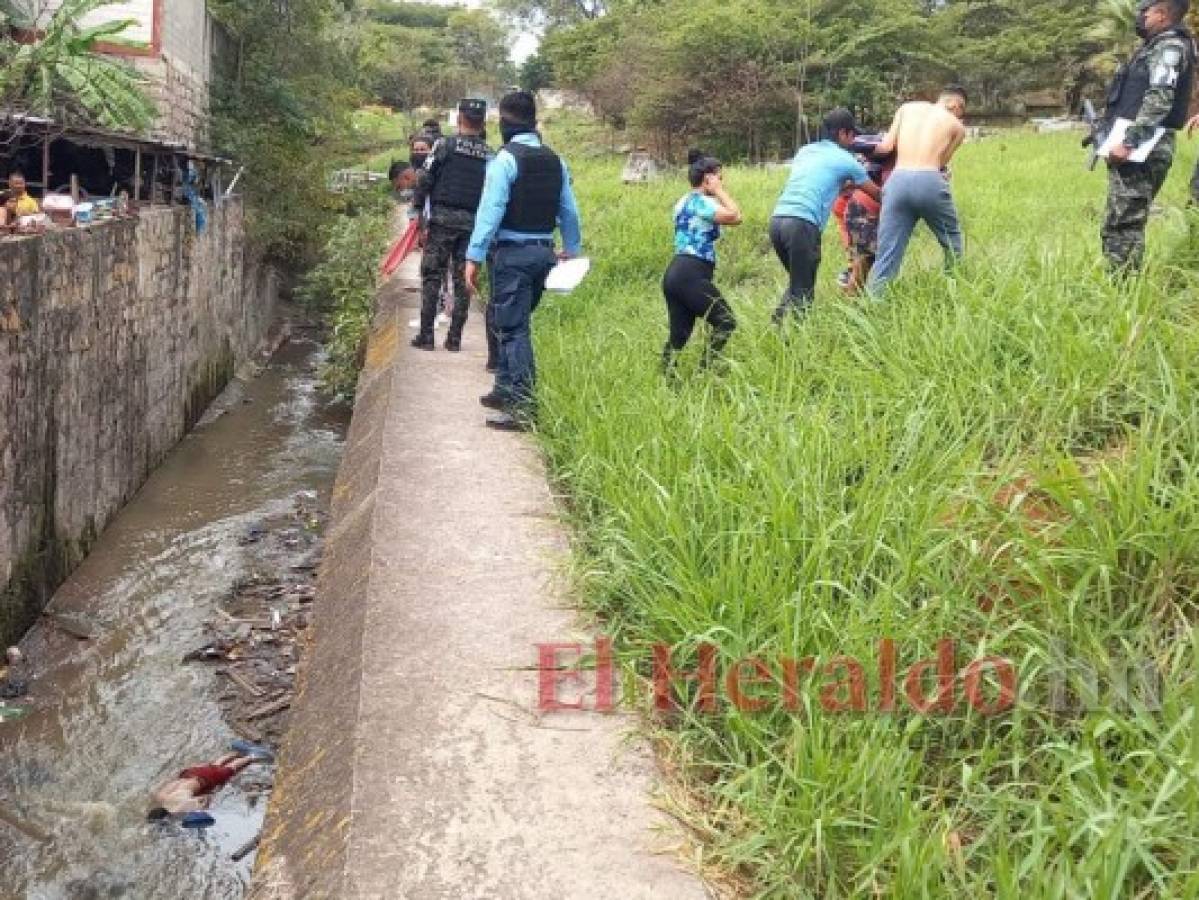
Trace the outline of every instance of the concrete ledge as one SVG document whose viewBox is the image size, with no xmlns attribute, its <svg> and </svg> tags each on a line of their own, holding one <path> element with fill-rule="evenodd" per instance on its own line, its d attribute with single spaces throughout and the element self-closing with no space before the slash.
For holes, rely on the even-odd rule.
<svg viewBox="0 0 1199 900">
<path fill-rule="evenodd" d="M 250 894 L 257 900 L 328 897 L 337 900 L 505 900 L 620 897 L 624 900 L 700 900 L 704 885 L 680 868 L 675 856 L 682 841 L 651 803 L 657 772 L 645 743 L 627 739 L 631 722 L 619 714 L 542 711 L 538 704 L 537 643 L 590 640 L 557 573 L 568 546 L 536 447 L 522 436 L 486 428 L 478 396 L 488 390 L 481 315 L 470 316 L 460 354 L 409 348 L 405 299 L 416 300 L 418 260 L 412 259 L 385 290 L 369 345 L 345 459 L 338 479 L 313 629 Z"/>
<path fill-rule="evenodd" d="M 399 279 L 393 279 L 381 292 L 365 365 L 359 380 L 355 409 L 333 495 L 332 508 L 320 572 L 311 638 L 304 655 L 287 739 L 279 758 L 278 774 L 258 853 L 251 898 L 343 898 L 354 775 L 354 759 L 363 667 L 362 645 L 374 548 L 375 514 L 385 423 L 394 395 L 393 382 L 397 369 Z"/>
</svg>

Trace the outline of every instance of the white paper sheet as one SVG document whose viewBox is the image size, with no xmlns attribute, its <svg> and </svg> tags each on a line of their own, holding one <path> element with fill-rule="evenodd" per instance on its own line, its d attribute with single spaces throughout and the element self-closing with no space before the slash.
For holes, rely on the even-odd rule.
<svg viewBox="0 0 1199 900">
<path fill-rule="evenodd" d="M 568 293 L 574 290 L 579 285 L 590 270 L 590 262 L 588 258 L 580 257 L 559 262 L 550 272 L 546 279 L 545 290 L 561 293 Z"/>
<path fill-rule="evenodd" d="M 1100 158 L 1108 159 L 1111 149 L 1122 143 L 1129 127 L 1133 124 L 1131 120 L 1124 118 L 1117 118 L 1113 123 L 1110 133 L 1097 153 Z M 1165 133 L 1165 128 L 1157 128 L 1151 138 L 1138 146 L 1129 156 L 1128 162 L 1141 163 L 1146 161 L 1149 155 Z"/>
</svg>

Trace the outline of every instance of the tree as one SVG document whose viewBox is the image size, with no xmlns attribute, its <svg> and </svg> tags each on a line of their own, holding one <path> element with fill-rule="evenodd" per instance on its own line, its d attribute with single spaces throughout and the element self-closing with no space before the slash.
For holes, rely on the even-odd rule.
<svg viewBox="0 0 1199 900">
<path fill-rule="evenodd" d="M 463 9 L 452 14 L 447 23 L 446 38 L 454 56 L 456 64 L 484 82 L 490 88 L 500 88 L 511 84 L 516 76 L 510 58 L 510 51 L 507 31 L 486 11 Z"/>
<path fill-rule="evenodd" d="M 470 90 L 496 90 L 511 84 L 516 74 L 509 57 L 508 32 L 494 17 L 482 10 L 443 10 L 444 16 L 423 19 L 409 15 L 406 9 L 413 4 L 382 4 L 368 9 L 359 35 L 356 53 L 359 82 L 363 90 L 376 100 L 398 109 L 411 109 L 422 105 L 439 106 L 451 104 Z M 401 18 L 405 21 L 430 22 L 434 24 L 406 25 L 393 24 Z"/>
<path fill-rule="evenodd" d="M 1138 41 L 1135 29 L 1136 11 L 1137 5 L 1136 0 L 1099 0 L 1096 20 L 1089 30 L 1088 35 L 1099 44 L 1100 50 L 1095 61 L 1099 70 L 1105 73 L 1110 73 L 1128 56 Z"/>
<path fill-rule="evenodd" d="M 212 140 L 219 150 L 246 166 L 241 182 L 247 202 L 249 229 L 256 246 L 287 267 L 302 268 L 312 261 L 338 208 L 326 189 L 327 162 L 350 132 L 347 115 L 360 103 L 354 55 L 361 29 L 346 30 L 344 7 L 336 0 L 209 0 L 210 9 L 239 41 L 239 58 L 234 71 L 217 79 L 212 92 Z"/>
<path fill-rule="evenodd" d="M 69 120 L 80 120 L 103 127 L 144 131 L 152 124 L 156 110 L 146 94 L 144 77 L 129 63 L 95 53 L 96 44 L 122 34 L 133 22 L 120 19 L 85 29 L 80 23 L 87 14 L 111 4 L 112 0 L 65 0 L 42 26 L 34 31 L 38 15 L 9 1 L 0 11 L 0 18 L 11 28 L 20 28 L 36 34 L 36 39 L 18 43 L 9 39 L 3 48 L 6 61 L 0 65 L 0 107 Z"/>
<path fill-rule="evenodd" d="M 1091 34 L 1096 21 L 1095 0 L 813 0 L 800 4 L 783 0 L 607 0 L 601 14 L 589 16 L 549 2 L 515 4 L 557 18 L 545 35 L 541 52 L 552 65 L 556 85 L 582 92 L 611 124 L 631 123 L 678 148 L 679 138 L 703 141 L 705 148 L 757 158 L 774 145 L 803 141 L 821 112 L 834 105 L 850 105 L 868 123 L 883 125 L 902 100 L 931 96 L 946 82 L 960 82 L 970 91 L 972 110 L 1013 109 L 1026 91 L 1057 88 L 1071 106 L 1106 76 L 1102 41 Z M 1116 10 L 1108 16 L 1124 30 L 1131 26 L 1130 0 L 1102 0 Z"/>
<path fill-rule="evenodd" d="M 528 25 L 539 27 L 551 27 L 566 26 L 582 21 L 594 20 L 606 14 L 610 6 L 609 0 L 494 0 L 494 6 L 500 12 Z"/>
<path fill-rule="evenodd" d="M 522 90 L 534 93 L 553 86 L 554 82 L 553 68 L 548 59 L 540 52 L 527 58 L 521 66 L 518 75 L 518 82 Z"/>
<path fill-rule="evenodd" d="M 384 23 L 418 29 L 437 29 L 446 27 L 454 9 L 433 4 L 405 2 L 388 2 L 388 0 L 381 0 L 365 7 L 365 11 L 371 20 Z"/>
<path fill-rule="evenodd" d="M 459 97 L 469 88 L 470 73 L 460 64 L 443 31 L 433 29 L 411 28 L 371 22 L 366 25 L 358 52 L 358 74 L 361 86 L 372 98 L 396 109 L 410 110 L 417 107 L 446 105 Z"/>
</svg>

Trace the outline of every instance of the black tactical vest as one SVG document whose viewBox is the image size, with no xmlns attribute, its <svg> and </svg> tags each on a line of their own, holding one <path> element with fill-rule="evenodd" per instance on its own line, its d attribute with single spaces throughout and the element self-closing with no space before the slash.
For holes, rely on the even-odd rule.
<svg viewBox="0 0 1199 900">
<path fill-rule="evenodd" d="M 446 155 L 437 167 L 436 180 L 430 195 L 431 206 L 458 209 L 473 212 L 477 210 L 483 189 L 490 149 L 482 138 L 474 136 L 457 136 L 445 139 Z"/>
<path fill-rule="evenodd" d="M 1149 67 L 1150 49 L 1158 42 L 1170 36 L 1177 36 L 1182 38 L 1187 48 L 1179 72 L 1172 109 L 1160 126 L 1169 129 L 1178 129 L 1186 123 L 1194 76 L 1195 64 L 1194 40 L 1188 30 L 1180 26 L 1167 30 L 1145 42 L 1128 62 L 1117 73 L 1108 94 L 1105 118 L 1109 123 L 1118 118 L 1135 119 L 1139 113 L 1144 97 L 1150 86 L 1151 73 Z"/>
<path fill-rule="evenodd" d="M 501 225 L 502 229 L 535 234 L 552 233 L 556 226 L 564 176 L 560 157 L 547 147 L 532 147 L 521 143 L 511 142 L 504 147 L 517 161 L 518 175 L 512 187 L 505 217 Z"/>
</svg>

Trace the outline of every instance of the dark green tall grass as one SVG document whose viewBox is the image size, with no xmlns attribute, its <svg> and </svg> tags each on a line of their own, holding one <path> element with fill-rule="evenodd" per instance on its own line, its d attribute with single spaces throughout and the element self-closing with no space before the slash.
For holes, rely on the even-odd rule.
<svg viewBox="0 0 1199 900">
<path fill-rule="evenodd" d="M 724 665 L 740 658 L 819 657 L 817 675 L 800 712 L 688 711 L 671 721 L 672 751 L 695 801 L 690 814 L 712 843 L 712 858 L 763 896 L 1178 897 L 1199 895 L 1199 696 L 1193 628 L 1199 584 L 1199 270 L 1184 204 L 1193 153 L 1178 160 L 1150 230 L 1151 259 L 1144 279 L 1113 285 L 1101 265 L 1097 238 L 1104 176 L 1086 172 L 1074 136 L 1010 135 L 966 145 L 954 165 L 954 185 L 967 236 L 968 261 L 948 279 L 928 234 L 914 244 L 901 279 L 882 304 L 843 300 L 832 283 L 842 258 L 830 227 L 816 308 L 806 321 L 780 335 L 767 322 L 784 280 L 766 239 L 766 222 L 786 172 L 728 169 L 725 179 L 748 218 L 721 243 L 718 278 L 741 322 L 722 373 L 697 371 L 701 328 L 674 387 L 656 369 L 667 321 L 658 282 L 671 254 L 670 209 L 686 188 L 680 176 L 651 186 L 621 187 L 618 161 L 573 160 L 593 274 L 575 295 L 548 299 L 537 315 L 543 447 L 571 502 L 580 586 L 587 603 L 606 618 L 628 667 L 645 674 L 653 643 L 677 644 L 679 666 L 693 667 L 700 642 L 718 644 Z M 983 717 L 960 699 L 949 715 L 876 712 L 878 641 L 894 639 L 901 673 L 946 636 L 957 641 L 957 667 L 991 653 L 1013 662 L 1023 695 L 1005 716 Z M 865 663 L 868 713 L 832 713 L 820 706 L 820 665 L 841 654 Z M 1046 701 L 1063 656 L 1099 668 L 1101 694 L 1094 703 L 1054 705 Z M 1145 662 L 1162 684 L 1159 711 L 1119 697 L 1107 675 L 1125 662 Z"/>
</svg>

